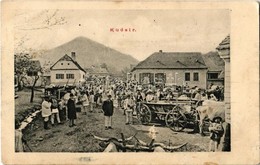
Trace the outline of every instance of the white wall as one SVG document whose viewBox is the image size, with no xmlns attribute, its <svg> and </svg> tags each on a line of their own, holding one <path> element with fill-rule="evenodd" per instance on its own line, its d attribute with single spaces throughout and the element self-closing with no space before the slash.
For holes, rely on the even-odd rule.
<svg viewBox="0 0 260 165">
<path fill-rule="evenodd" d="M 73 84 L 75 81 L 75 84 L 79 83 L 80 82 L 78 81 L 83 82 L 85 81 L 83 77 L 83 74 L 85 77 L 85 73 L 83 71 L 79 70 L 51 70 L 51 84 L 59 85 L 63 85 L 67 83 L 68 81 L 68 84 Z M 74 79 L 69 79 L 69 82 L 67 78 L 66 78 L 66 74 L 74 74 Z M 56 79 L 56 74 L 64 74 L 64 79 Z"/>
<path fill-rule="evenodd" d="M 58 61 L 54 66 L 52 69 L 78 69 L 78 67 L 71 61 Z"/>
<path fill-rule="evenodd" d="M 177 85 L 180 85 L 188 83 L 188 84 L 190 87 L 197 86 L 201 88 L 206 88 L 206 84 L 207 69 L 138 69 L 133 71 L 133 77 L 135 73 L 136 75 L 136 79 L 139 83 L 139 74 L 142 73 L 165 73 L 166 75 L 166 83 L 170 83 L 174 84 L 175 82 L 175 73 L 179 73 L 177 74 L 176 75 L 176 81 Z M 193 81 L 193 73 L 195 73 L 195 72 L 199 73 L 199 81 Z M 185 73 L 188 72 L 190 73 L 190 81 L 185 81 Z"/>
</svg>

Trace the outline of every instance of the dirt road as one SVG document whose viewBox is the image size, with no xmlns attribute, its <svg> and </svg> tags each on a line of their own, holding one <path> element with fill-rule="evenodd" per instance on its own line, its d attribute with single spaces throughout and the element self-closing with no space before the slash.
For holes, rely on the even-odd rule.
<svg viewBox="0 0 260 165">
<path fill-rule="evenodd" d="M 87 115 L 84 115 L 80 112 L 77 113 L 76 127 L 69 127 L 67 121 L 60 125 L 56 125 L 52 127 L 49 123 L 50 128 L 52 129 L 46 130 L 43 129 L 43 122 L 41 117 L 39 117 L 35 120 L 31 126 L 26 129 L 24 135 L 27 140 L 29 145 L 33 152 L 101 152 L 105 149 L 99 145 L 100 141 L 94 139 L 93 134 L 101 137 L 110 137 L 121 138 L 120 133 L 124 133 L 125 137 L 129 137 L 133 135 L 138 132 L 137 137 L 143 141 L 149 143 L 151 139 L 148 134 L 148 131 L 151 126 L 145 126 L 138 124 L 135 118 L 134 125 L 125 125 L 125 117 L 121 109 L 116 109 L 113 118 L 113 129 L 109 130 L 105 130 L 104 125 L 104 118 L 103 113 L 97 113 L 99 112 L 91 113 L 87 113 Z M 172 131 L 168 128 L 160 126 L 155 126 L 156 132 L 156 142 L 162 142 L 166 144 L 176 145 L 188 142 L 187 147 L 181 151 L 190 152 L 206 151 L 208 146 L 209 138 L 207 137 L 202 137 L 198 134 L 187 134 L 187 132 L 176 133 Z M 98 111 L 102 111 L 99 108 Z"/>
</svg>

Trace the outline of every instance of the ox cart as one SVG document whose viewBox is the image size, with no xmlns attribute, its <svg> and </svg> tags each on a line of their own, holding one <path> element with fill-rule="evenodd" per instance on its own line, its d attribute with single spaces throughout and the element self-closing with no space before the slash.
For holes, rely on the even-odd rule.
<svg viewBox="0 0 260 165">
<path fill-rule="evenodd" d="M 151 102 L 144 102 L 140 103 L 137 107 L 137 117 L 138 121 L 144 125 L 146 125 L 152 122 L 156 122 L 160 121 L 164 122 L 166 126 L 170 128 L 172 130 L 178 132 L 183 130 L 188 124 L 192 124 L 194 125 L 198 120 L 198 114 L 197 114 L 195 101 L 190 100 L 180 101 L 176 100 L 178 101 L 169 102 L 165 101 Z"/>
</svg>

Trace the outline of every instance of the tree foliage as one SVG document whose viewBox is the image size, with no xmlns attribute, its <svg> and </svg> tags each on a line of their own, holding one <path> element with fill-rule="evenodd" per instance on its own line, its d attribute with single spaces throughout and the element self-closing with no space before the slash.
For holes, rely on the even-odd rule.
<svg viewBox="0 0 260 165">
<path fill-rule="evenodd" d="M 59 10 L 49 10 L 35 11 L 37 12 L 31 11 L 21 10 L 23 11 L 17 11 L 16 15 L 15 28 L 15 51 L 14 58 L 15 74 L 18 79 L 18 89 L 21 89 L 22 85 L 25 84 L 29 85 L 31 88 L 31 97 L 30 102 L 33 102 L 34 94 L 34 89 L 36 84 L 40 77 L 39 73 L 43 71 L 43 69 L 39 63 L 39 61 L 33 61 L 34 58 L 45 52 L 37 50 L 38 51 L 26 46 L 26 42 L 37 38 L 31 38 L 27 36 L 33 31 L 37 30 L 46 29 L 50 29 L 55 26 L 59 25 L 63 25 L 67 23 L 65 17 L 59 16 Z"/>
</svg>

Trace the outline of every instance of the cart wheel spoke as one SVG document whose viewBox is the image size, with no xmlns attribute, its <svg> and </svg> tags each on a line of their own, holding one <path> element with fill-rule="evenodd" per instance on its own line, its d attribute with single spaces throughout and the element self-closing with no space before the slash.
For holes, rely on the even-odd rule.
<svg viewBox="0 0 260 165">
<path fill-rule="evenodd" d="M 182 127 L 185 126 L 180 122 L 177 123 Z"/>
<path fill-rule="evenodd" d="M 174 108 L 174 110 L 167 113 L 165 120 L 167 126 L 174 131 L 181 131 L 185 128 L 186 124 L 186 119 L 184 115 L 183 117 L 183 113 L 182 115 L 177 107 L 175 110 Z"/>
<path fill-rule="evenodd" d="M 148 124 L 151 120 L 151 112 L 148 106 L 144 104 L 140 105 L 141 107 L 140 106 L 138 117 L 139 115 L 138 120 L 143 124 Z"/>
</svg>

